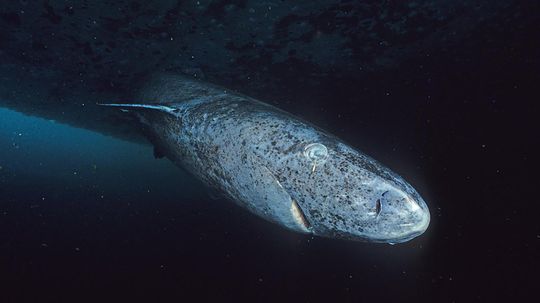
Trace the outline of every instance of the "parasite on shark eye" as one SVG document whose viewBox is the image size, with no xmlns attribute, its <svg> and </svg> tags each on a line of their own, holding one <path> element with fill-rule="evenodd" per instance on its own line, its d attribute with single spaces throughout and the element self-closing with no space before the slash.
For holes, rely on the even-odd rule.
<svg viewBox="0 0 540 303">
<path fill-rule="evenodd" d="M 306 146 L 304 150 L 304 155 L 309 159 L 313 161 L 318 163 L 322 163 L 328 156 L 328 150 L 326 146 L 322 144 L 318 143 L 311 143 Z"/>
<path fill-rule="evenodd" d="M 326 159 L 328 156 L 328 149 L 323 144 L 317 143 L 311 143 L 306 146 L 304 150 L 304 155 L 309 159 L 312 161 L 312 167 L 311 172 L 314 173 L 317 166 L 318 165 L 324 163 Z"/>
</svg>

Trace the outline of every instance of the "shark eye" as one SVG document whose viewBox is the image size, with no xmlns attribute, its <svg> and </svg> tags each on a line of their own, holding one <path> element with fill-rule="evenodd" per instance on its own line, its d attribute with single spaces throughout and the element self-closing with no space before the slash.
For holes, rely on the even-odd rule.
<svg viewBox="0 0 540 303">
<path fill-rule="evenodd" d="M 309 159 L 315 162 L 321 163 L 322 162 L 328 157 L 328 150 L 326 146 L 322 144 L 318 143 L 311 143 L 306 146 L 304 150 L 304 155 Z"/>
</svg>

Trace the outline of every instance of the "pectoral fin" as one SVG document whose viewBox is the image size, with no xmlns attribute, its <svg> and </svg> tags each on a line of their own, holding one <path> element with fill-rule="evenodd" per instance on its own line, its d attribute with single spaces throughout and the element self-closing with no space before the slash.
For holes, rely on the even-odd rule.
<svg viewBox="0 0 540 303">
<path fill-rule="evenodd" d="M 252 211 L 267 219 L 293 230 L 300 232 L 307 233 L 311 232 L 311 227 L 309 222 L 299 204 L 279 181 L 271 170 L 254 158 L 254 162 L 249 171 L 245 171 L 241 170 L 237 172 L 238 176 L 237 180 L 242 182 L 235 185 L 239 188 L 242 188 L 240 199 L 239 200 L 247 202 L 245 206 Z"/>
</svg>

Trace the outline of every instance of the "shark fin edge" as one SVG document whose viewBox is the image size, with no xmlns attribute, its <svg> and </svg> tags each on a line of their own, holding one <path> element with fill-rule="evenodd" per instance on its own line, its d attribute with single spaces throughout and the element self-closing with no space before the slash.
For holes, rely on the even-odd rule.
<svg viewBox="0 0 540 303">
<path fill-rule="evenodd" d="M 123 111 L 127 111 L 128 112 L 131 110 L 142 110 L 146 109 L 151 110 L 155 110 L 172 114 L 176 113 L 179 109 L 165 105 L 157 105 L 141 104 L 131 103 L 133 104 L 125 103 L 98 103 L 97 105 L 101 106 L 110 107 L 116 107 Z"/>
</svg>

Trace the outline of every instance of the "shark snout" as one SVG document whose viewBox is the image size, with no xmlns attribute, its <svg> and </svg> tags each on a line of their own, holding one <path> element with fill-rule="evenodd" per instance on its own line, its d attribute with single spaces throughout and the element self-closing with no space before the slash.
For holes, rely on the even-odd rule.
<svg viewBox="0 0 540 303">
<path fill-rule="evenodd" d="M 380 197 L 376 202 L 376 209 L 378 210 L 377 221 L 384 221 L 384 228 L 381 228 L 381 233 L 380 238 L 392 243 L 405 242 L 423 233 L 428 228 L 430 220 L 430 215 L 428 207 L 420 196 L 415 197 L 400 190 L 391 189 L 382 193 Z"/>
</svg>

